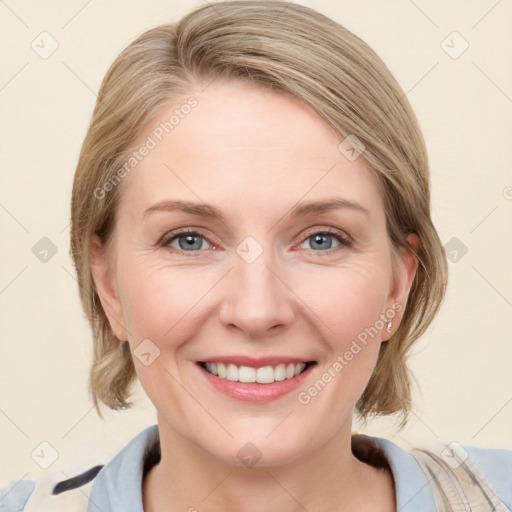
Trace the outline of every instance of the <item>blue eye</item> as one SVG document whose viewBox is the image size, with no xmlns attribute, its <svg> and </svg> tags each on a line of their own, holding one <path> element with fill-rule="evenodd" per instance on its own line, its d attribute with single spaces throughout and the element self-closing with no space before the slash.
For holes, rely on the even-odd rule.
<svg viewBox="0 0 512 512">
<path fill-rule="evenodd" d="M 314 252 L 319 252 L 326 251 L 332 248 L 332 239 L 334 239 L 338 242 L 338 246 L 334 247 L 334 250 L 340 246 L 350 246 L 351 242 L 349 239 L 337 232 L 323 231 L 318 231 L 308 235 L 305 239 L 303 243 L 310 241 L 312 249 L 320 249 Z"/>
<path fill-rule="evenodd" d="M 188 252 L 195 252 L 198 250 L 203 248 L 203 241 L 209 244 L 209 243 L 203 236 L 196 232 L 192 231 L 183 231 L 173 235 L 172 237 L 164 241 L 162 245 L 176 249 L 182 250 Z M 174 241 L 178 242 L 178 247 L 171 245 Z"/>
<path fill-rule="evenodd" d="M 206 239 L 206 237 L 193 230 L 183 230 L 172 234 L 161 242 L 162 246 L 170 249 L 174 252 L 192 253 L 197 252 L 201 252 L 201 249 L 216 247 Z M 330 252 L 338 250 L 344 247 L 350 247 L 352 243 L 351 239 L 340 232 L 323 229 L 309 234 L 303 239 L 302 245 L 310 240 L 311 248 L 314 252 Z M 338 243 L 333 248 L 333 238 Z M 210 247 L 203 247 L 204 242 Z"/>
</svg>

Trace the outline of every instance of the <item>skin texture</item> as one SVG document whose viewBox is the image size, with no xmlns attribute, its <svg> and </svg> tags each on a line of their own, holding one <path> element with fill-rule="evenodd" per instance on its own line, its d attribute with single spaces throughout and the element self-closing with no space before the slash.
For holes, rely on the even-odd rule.
<svg viewBox="0 0 512 512">
<path fill-rule="evenodd" d="M 160 355 L 147 367 L 134 357 L 138 379 L 156 408 L 163 460 L 148 473 L 143 485 L 145 511 L 198 510 L 281 511 L 310 510 L 395 511 L 393 476 L 355 459 L 350 447 L 353 408 L 375 368 L 381 342 L 389 339 L 400 323 L 401 313 L 397 311 L 390 334 L 383 328 L 306 406 L 298 402 L 297 393 L 308 389 L 351 345 L 356 336 L 397 303 L 404 309 L 418 262 L 410 251 L 401 251 L 399 270 L 393 275 L 383 207 L 375 176 L 361 157 L 352 162 L 337 148 L 343 138 L 309 107 L 288 96 L 240 83 L 215 81 L 202 91 L 199 86 L 191 91 L 199 103 L 123 180 L 111 255 L 104 254 L 96 240 L 91 251 L 91 269 L 103 305 L 118 339 L 128 339 L 132 350 L 147 338 L 160 350 Z M 195 362 L 221 355 L 292 356 L 318 362 L 301 388 L 267 403 L 250 403 L 230 398 L 212 387 Z M 144 211 L 158 202 L 170 199 L 212 204 L 224 213 L 225 222 L 176 211 L 154 212 L 144 217 Z M 299 203 L 337 197 L 357 202 L 369 211 L 370 216 L 346 207 L 292 218 L 290 211 Z M 182 249 L 177 237 L 165 246 L 159 244 L 181 228 L 192 228 L 200 235 L 192 252 Z M 261 246 L 262 254 L 249 264 L 235 250 L 250 235 Z M 245 467 L 236 454 L 249 441 L 261 452 L 261 458 L 254 467 Z M 148 124 L 139 142 L 143 143 L 154 128 L 172 115 L 176 105 L 163 108 Z M 325 233 L 326 227 L 353 241 L 349 247 L 330 235 L 316 243 L 313 233 Z M 417 247 L 417 235 L 409 235 L 410 246 Z"/>
</svg>

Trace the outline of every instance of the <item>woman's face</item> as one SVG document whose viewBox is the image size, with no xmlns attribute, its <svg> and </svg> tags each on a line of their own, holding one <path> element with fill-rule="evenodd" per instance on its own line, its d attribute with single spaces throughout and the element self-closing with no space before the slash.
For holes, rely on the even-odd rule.
<svg viewBox="0 0 512 512">
<path fill-rule="evenodd" d="M 390 338 L 384 317 L 394 317 L 391 335 L 398 326 L 417 264 L 410 252 L 401 252 L 401 266 L 393 277 L 383 204 L 375 178 L 361 157 L 340 144 L 344 139 L 308 107 L 289 97 L 235 82 L 215 82 L 194 94 L 193 108 L 182 108 L 186 101 L 163 108 L 150 123 L 136 146 L 150 148 L 122 182 L 111 255 L 114 265 L 110 271 L 97 249 L 92 254 L 92 269 L 100 297 L 115 333 L 122 339 L 128 338 L 141 384 L 158 411 L 160 430 L 184 439 L 216 458 L 239 465 L 261 458 L 257 464 L 275 465 L 293 461 L 350 431 L 354 404 L 363 392 L 376 363 L 381 342 Z M 204 362 L 225 364 L 226 377 L 220 364 L 205 368 Z M 303 374 L 289 378 L 306 365 Z"/>
</svg>

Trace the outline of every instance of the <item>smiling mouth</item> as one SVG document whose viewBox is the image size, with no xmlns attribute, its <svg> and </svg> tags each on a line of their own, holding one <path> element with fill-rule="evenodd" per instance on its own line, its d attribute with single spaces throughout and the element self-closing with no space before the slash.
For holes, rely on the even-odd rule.
<svg viewBox="0 0 512 512">
<path fill-rule="evenodd" d="M 265 366 L 256 368 L 248 366 L 239 366 L 231 363 L 227 364 L 219 362 L 200 362 L 197 363 L 208 373 L 221 379 L 234 382 L 247 383 L 269 384 L 292 379 L 298 376 L 311 366 L 316 364 L 315 360 L 304 363 L 298 363 L 280 364 L 273 366 Z"/>
</svg>

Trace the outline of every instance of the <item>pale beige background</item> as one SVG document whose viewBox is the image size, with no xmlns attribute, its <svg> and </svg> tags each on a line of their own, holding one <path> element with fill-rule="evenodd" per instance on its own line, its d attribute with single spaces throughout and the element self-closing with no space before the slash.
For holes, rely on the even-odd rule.
<svg viewBox="0 0 512 512">
<path fill-rule="evenodd" d="M 2 263 L 0 271 L 1 344 L 0 371 L 1 394 L 0 403 L 0 482 L 54 472 L 64 478 L 107 460 L 140 431 L 156 421 L 153 407 L 139 389 L 137 406 L 130 411 L 106 412 L 106 422 L 99 421 L 85 392 L 90 355 L 90 333 L 82 313 L 69 254 L 69 202 L 74 169 L 101 79 L 118 52 L 137 35 L 154 25 L 174 20 L 203 1 L 150 0 L 23 2 L 19 0 L 0 1 L 3 65 L 0 70 L 1 150 L 0 224 L 2 231 Z M 438 439 L 482 446 L 512 446 L 512 139 L 512 39 L 509 22 L 512 18 L 512 3 L 497 0 L 451 1 L 440 0 L 358 1 L 314 0 L 302 2 L 336 19 L 369 43 L 392 69 L 417 112 L 430 151 L 433 189 L 433 215 L 443 243 L 456 236 L 469 251 L 455 263 L 450 261 L 450 286 L 441 314 L 415 349 L 410 365 L 422 388 L 414 387 L 415 406 L 408 427 L 398 434 L 390 421 L 376 421 L 365 431 L 392 439 L 405 447 Z M 45 60 L 30 47 L 43 30 L 49 32 L 60 47 Z M 456 30 L 470 46 L 457 60 L 449 57 L 441 42 Z M 58 252 L 44 264 L 31 251 L 42 237 L 50 238 Z M 50 461 L 53 452 L 43 441 L 50 443 L 59 458 L 45 471 L 30 456 L 34 450 Z M 457 51 L 464 42 L 452 34 L 445 44 Z"/>
</svg>

